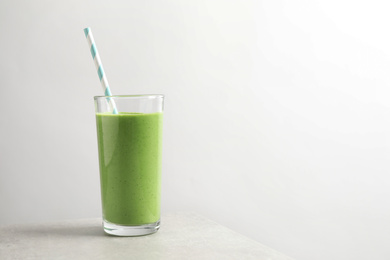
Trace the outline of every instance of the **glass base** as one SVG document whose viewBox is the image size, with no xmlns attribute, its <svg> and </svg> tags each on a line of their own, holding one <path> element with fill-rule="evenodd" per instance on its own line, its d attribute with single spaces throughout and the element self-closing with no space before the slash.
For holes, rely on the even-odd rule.
<svg viewBox="0 0 390 260">
<path fill-rule="evenodd" d="M 160 226 L 160 220 L 154 223 L 142 225 L 134 226 L 119 225 L 111 223 L 105 220 L 103 220 L 103 225 L 104 231 L 108 234 L 118 236 L 140 236 L 152 234 L 158 231 Z"/>
</svg>

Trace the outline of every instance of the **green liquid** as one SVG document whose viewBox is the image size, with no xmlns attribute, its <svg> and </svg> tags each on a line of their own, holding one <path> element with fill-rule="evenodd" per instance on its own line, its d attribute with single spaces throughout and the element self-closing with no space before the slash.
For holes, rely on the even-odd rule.
<svg viewBox="0 0 390 260">
<path fill-rule="evenodd" d="M 161 165 L 162 147 L 162 113 L 143 114 L 137 113 L 123 113 L 117 114 L 101 113 L 97 113 L 96 118 L 98 143 L 103 218 L 107 221 L 115 224 L 124 225 L 136 225 L 153 223 L 159 220 L 160 216 Z"/>
</svg>

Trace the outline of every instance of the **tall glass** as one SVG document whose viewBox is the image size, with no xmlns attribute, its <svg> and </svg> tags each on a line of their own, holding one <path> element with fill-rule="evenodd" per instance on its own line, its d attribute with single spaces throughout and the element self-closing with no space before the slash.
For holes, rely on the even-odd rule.
<svg viewBox="0 0 390 260">
<path fill-rule="evenodd" d="M 103 217 L 103 228 L 106 233 L 119 236 L 135 236 L 151 234 L 157 231 L 160 225 L 161 164 L 162 152 L 162 128 L 164 95 L 128 95 L 126 96 L 94 96 L 95 105 L 100 174 L 101 194 Z M 118 111 L 115 115 L 113 110 Z"/>
</svg>

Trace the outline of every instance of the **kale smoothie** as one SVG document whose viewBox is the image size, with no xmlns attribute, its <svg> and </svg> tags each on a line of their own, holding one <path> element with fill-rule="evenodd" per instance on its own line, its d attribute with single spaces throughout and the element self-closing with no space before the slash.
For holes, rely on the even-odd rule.
<svg viewBox="0 0 390 260">
<path fill-rule="evenodd" d="M 128 226 L 148 224 L 156 222 L 160 219 L 161 162 L 162 152 L 162 113 L 132 113 L 122 112 L 118 114 L 106 113 L 96 113 L 96 117 L 99 157 L 102 207 L 104 220 L 115 224 Z"/>
</svg>

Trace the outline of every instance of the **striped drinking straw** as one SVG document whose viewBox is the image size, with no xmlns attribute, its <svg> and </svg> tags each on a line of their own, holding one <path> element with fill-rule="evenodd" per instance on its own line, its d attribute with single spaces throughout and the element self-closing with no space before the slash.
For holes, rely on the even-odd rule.
<svg viewBox="0 0 390 260">
<path fill-rule="evenodd" d="M 93 59 L 97 70 L 98 75 L 104 91 L 106 97 L 107 96 L 111 96 L 111 92 L 109 86 L 106 75 L 104 72 L 103 66 L 99 55 L 97 49 L 92 33 L 91 29 L 89 27 L 84 29 L 84 32 L 88 42 L 92 56 Z M 118 114 L 118 112 L 116 106 L 114 102 L 111 98 L 107 98 L 108 102 L 112 106 L 113 114 Z"/>
</svg>

